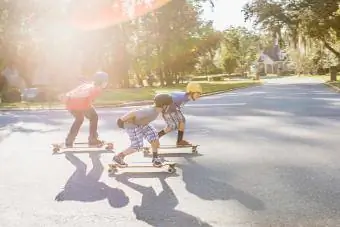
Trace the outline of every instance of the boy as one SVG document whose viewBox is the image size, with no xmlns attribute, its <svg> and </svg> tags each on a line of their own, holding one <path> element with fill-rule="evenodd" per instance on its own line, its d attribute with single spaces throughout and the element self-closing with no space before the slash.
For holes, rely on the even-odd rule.
<svg viewBox="0 0 340 227">
<path fill-rule="evenodd" d="M 199 83 L 189 82 L 186 88 L 186 92 L 175 92 L 171 94 L 173 100 L 173 104 L 169 107 L 167 111 L 163 113 L 163 118 L 168 126 L 157 134 L 159 138 L 163 136 L 173 130 L 177 129 L 178 131 L 177 142 L 177 146 L 181 146 L 192 145 L 183 139 L 184 132 L 185 126 L 185 118 L 181 111 L 181 107 L 185 105 L 188 101 L 192 100 L 194 101 L 198 99 L 202 93 L 202 88 Z"/>
<path fill-rule="evenodd" d="M 89 146 L 100 146 L 104 143 L 98 139 L 97 127 L 98 125 L 98 116 L 95 109 L 92 105 L 92 101 L 98 96 L 107 85 L 108 81 L 108 74 L 104 72 L 96 72 L 93 77 L 93 83 L 85 83 L 81 85 L 70 91 L 62 98 L 66 105 L 66 109 L 72 114 L 75 119 L 65 140 L 65 146 L 69 148 L 73 147 L 73 144 L 83 122 L 85 117 L 89 120 L 90 124 L 89 134 L 88 141 Z"/>
<path fill-rule="evenodd" d="M 138 151 L 143 147 L 143 140 L 144 138 L 150 143 L 152 148 L 153 154 L 152 162 L 155 167 L 162 167 L 162 162 L 158 156 L 158 151 L 159 143 L 157 131 L 154 127 L 150 125 L 150 122 L 156 120 L 160 113 L 165 111 L 168 107 L 173 102 L 171 96 L 166 94 L 161 94 L 154 97 L 154 106 L 145 107 L 140 109 L 137 109 L 129 112 L 117 120 L 117 124 L 119 128 L 124 128 L 128 135 L 131 143 L 130 147 L 126 149 L 122 152 L 114 156 L 113 159 L 118 165 L 123 166 L 127 166 L 127 163 L 124 162 L 124 158 L 129 155 Z"/>
</svg>

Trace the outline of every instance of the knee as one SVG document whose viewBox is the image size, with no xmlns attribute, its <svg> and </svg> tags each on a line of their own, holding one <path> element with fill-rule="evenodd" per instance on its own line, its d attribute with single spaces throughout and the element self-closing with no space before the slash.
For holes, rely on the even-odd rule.
<svg viewBox="0 0 340 227">
<path fill-rule="evenodd" d="M 98 117 L 97 113 L 95 113 L 91 116 L 90 121 L 98 121 Z"/>
<path fill-rule="evenodd" d="M 150 143 L 153 148 L 159 148 L 160 144 L 158 139 L 156 140 L 150 142 Z"/>
<path fill-rule="evenodd" d="M 180 127 L 185 126 L 185 120 L 181 121 L 178 123 L 179 128 Z"/>
<path fill-rule="evenodd" d="M 80 124 L 82 124 L 84 120 L 84 117 L 82 116 L 77 117 L 75 119 L 75 123 Z"/>
<path fill-rule="evenodd" d="M 176 129 L 176 125 L 168 125 L 166 129 L 165 130 L 166 133 L 170 132 Z"/>
</svg>

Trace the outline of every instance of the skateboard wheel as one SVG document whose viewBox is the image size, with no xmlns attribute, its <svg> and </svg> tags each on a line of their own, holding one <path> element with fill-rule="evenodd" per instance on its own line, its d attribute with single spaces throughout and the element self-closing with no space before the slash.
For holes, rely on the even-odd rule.
<svg viewBox="0 0 340 227">
<path fill-rule="evenodd" d="M 110 167 L 108 171 L 110 173 L 108 174 L 113 174 L 117 172 L 117 168 L 115 167 Z"/>
<path fill-rule="evenodd" d="M 53 147 L 53 152 L 56 153 L 59 151 L 60 151 L 60 149 L 56 147 L 54 149 Z"/>
<path fill-rule="evenodd" d="M 168 169 L 168 173 L 175 173 L 176 171 L 176 169 L 171 167 L 169 168 Z"/>
</svg>

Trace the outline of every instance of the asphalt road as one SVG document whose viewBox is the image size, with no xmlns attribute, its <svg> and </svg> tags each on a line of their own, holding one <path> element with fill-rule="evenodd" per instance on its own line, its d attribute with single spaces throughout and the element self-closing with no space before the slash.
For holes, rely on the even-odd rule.
<svg viewBox="0 0 340 227">
<path fill-rule="evenodd" d="M 200 144 L 200 155 L 194 156 L 187 150 L 164 151 L 186 153 L 165 155 L 167 159 L 179 162 L 177 174 L 171 175 L 160 169 L 147 168 L 123 170 L 115 177 L 108 177 L 107 166 L 113 155 L 108 153 L 92 153 L 52 155 L 50 144 L 54 142 L 62 142 L 72 121 L 71 117 L 64 111 L 1 112 L 0 118 L 0 227 L 77 226 L 81 227 L 94 226 L 157 226 L 161 227 L 174 226 L 186 227 L 205 226 L 233 227 L 244 226 L 340 226 L 340 173 L 339 168 L 340 96 L 315 79 L 297 78 L 270 79 L 265 85 L 204 98 L 185 107 L 188 125 L 185 139 Z M 121 150 L 128 145 L 128 137 L 114 125 L 117 118 L 130 108 L 100 109 L 100 136 L 115 143 L 117 150 Z M 175 143 L 176 133 L 163 137 L 160 143 L 167 144 Z M 78 139 L 83 140 L 87 138 L 88 123 L 86 121 Z M 129 161 L 146 159 L 139 153 L 131 157 Z M 164 125 L 160 118 L 154 125 L 160 129 Z"/>
</svg>

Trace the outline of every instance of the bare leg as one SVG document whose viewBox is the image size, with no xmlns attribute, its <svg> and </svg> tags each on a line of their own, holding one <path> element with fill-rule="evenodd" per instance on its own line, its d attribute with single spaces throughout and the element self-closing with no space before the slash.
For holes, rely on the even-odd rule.
<svg viewBox="0 0 340 227">
<path fill-rule="evenodd" d="M 157 138 L 157 140 L 150 142 L 152 149 L 153 156 L 152 161 L 154 166 L 157 167 L 161 167 L 162 165 L 162 161 L 159 157 L 158 154 L 158 150 L 160 143 L 159 145 L 159 141 Z"/>
<path fill-rule="evenodd" d="M 159 140 L 155 140 L 155 141 L 150 142 L 152 150 L 153 155 L 154 157 L 158 157 L 158 149 L 160 145 Z"/>
<path fill-rule="evenodd" d="M 137 149 L 130 147 L 126 149 L 125 150 L 118 154 L 119 155 L 123 157 L 127 156 L 134 153 L 138 151 Z"/>
<path fill-rule="evenodd" d="M 129 155 L 138 151 L 138 150 L 131 147 L 128 148 L 114 156 L 113 158 L 113 162 L 114 161 L 120 165 L 123 166 L 127 166 L 127 164 L 124 160 L 125 157 Z"/>
</svg>

